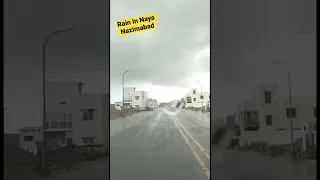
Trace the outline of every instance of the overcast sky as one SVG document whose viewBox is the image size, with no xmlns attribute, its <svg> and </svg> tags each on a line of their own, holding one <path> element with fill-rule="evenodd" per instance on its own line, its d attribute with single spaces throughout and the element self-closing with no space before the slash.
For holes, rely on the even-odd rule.
<svg viewBox="0 0 320 180">
<path fill-rule="evenodd" d="M 316 96 L 316 27 L 315 0 L 304 0 L 300 1 L 290 0 L 243 0 L 239 1 L 233 0 L 211 0 L 211 11 L 212 15 L 211 24 L 211 98 L 211 112 L 214 117 L 222 117 L 229 113 L 235 112 L 237 103 L 251 95 L 258 84 L 271 83 L 275 83 L 279 85 L 279 96 L 288 96 L 288 84 L 285 67 L 267 63 L 267 61 L 274 60 L 282 61 L 291 69 L 292 79 L 292 92 L 293 96 Z"/>
<path fill-rule="evenodd" d="M 111 19 L 108 12 L 110 2 L 103 0 L 86 1 L 82 0 L 45 0 L 4 0 L 4 102 L 8 108 L 4 122 L 5 132 L 14 132 L 21 126 L 40 125 L 41 109 L 41 62 L 42 54 L 41 44 L 45 36 L 52 31 L 72 27 L 76 28 L 75 31 L 55 37 L 48 46 L 47 53 L 48 80 L 74 81 L 86 81 L 85 92 L 109 92 L 109 33 L 111 29 L 111 80 L 110 85 L 112 102 L 121 100 L 121 73 L 129 69 L 135 70 L 126 76 L 126 86 L 135 86 L 139 90 L 150 90 L 150 95 L 162 101 L 180 98 L 190 87 L 200 87 L 194 80 L 201 80 L 204 91 L 209 90 L 209 49 L 211 48 L 211 85 L 212 113 L 214 117 L 221 117 L 235 111 L 237 103 L 250 95 L 259 83 L 276 83 L 280 85 L 280 95 L 287 95 L 287 80 L 284 67 L 267 64 L 267 60 L 281 60 L 289 66 L 292 72 L 292 90 L 294 96 L 316 96 L 316 49 L 315 0 L 305 0 L 301 1 L 289 0 L 211 0 L 211 47 L 209 43 L 209 0 L 171 0 L 111 1 Z M 114 25 L 116 20 L 151 13 L 158 13 L 157 30 L 117 38 Z"/>
<path fill-rule="evenodd" d="M 124 0 L 111 0 L 111 94 L 111 102 L 122 101 L 122 73 L 127 70 L 134 70 L 125 76 L 125 86 L 136 87 L 137 90 L 144 90 L 149 92 L 149 96 L 156 99 L 161 102 L 182 98 L 188 92 L 190 88 L 201 88 L 200 84 L 194 81 L 201 81 L 203 90 L 209 92 L 210 86 L 210 75 L 209 71 L 210 55 L 210 0 L 177 0 L 173 1 L 163 0 L 140 0 L 136 1 Z M 121 19 L 144 15 L 152 13 L 156 13 L 158 17 L 157 28 L 152 31 L 119 37 L 116 32 L 116 21 Z"/>
<path fill-rule="evenodd" d="M 75 31 L 59 35 L 53 38 L 47 46 L 47 79 L 59 81 L 77 81 L 81 80 L 85 82 L 84 92 L 109 92 L 109 23 L 110 19 L 109 14 L 109 2 L 104 0 L 96 0 L 92 1 L 82 0 L 34 0 L 30 1 L 20 0 L 4 0 L 4 101 L 8 108 L 4 122 L 5 132 L 14 132 L 21 126 L 33 126 L 40 125 L 40 120 L 42 112 L 41 90 L 42 60 L 42 43 L 47 34 L 54 31 L 62 29 L 75 28 Z"/>
</svg>

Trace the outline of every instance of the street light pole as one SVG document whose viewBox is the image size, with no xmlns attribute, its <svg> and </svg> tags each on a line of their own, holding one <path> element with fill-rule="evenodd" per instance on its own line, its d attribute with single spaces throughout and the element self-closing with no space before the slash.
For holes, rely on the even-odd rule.
<svg viewBox="0 0 320 180">
<path fill-rule="evenodd" d="M 45 153 L 46 141 L 45 137 L 46 127 L 46 84 L 45 86 L 46 80 L 45 78 L 46 74 L 46 47 L 48 43 L 49 43 L 53 36 L 57 35 L 64 32 L 68 32 L 74 30 L 74 28 L 68 28 L 70 29 L 60 30 L 48 34 L 42 44 L 43 50 L 42 73 L 42 86 L 43 104 L 43 109 L 42 116 L 43 114 L 42 132 L 43 145 L 42 150 L 42 161 L 43 169 L 45 166 Z"/>
<path fill-rule="evenodd" d="M 291 134 L 291 144 L 292 152 L 293 154 L 295 150 L 294 147 L 294 137 L 293 126 L 292 111 L 292 102 L 291 87 L 291 75 L 290 70 L 291 69 L 287 68 L 288 81 L 288 85 L 289 101 L 289 105 L 290 111 L 289 109 L 290 114 L 290 118 Z"/>
<path fill-rule="evenodd" d="M 293 156 L 295 151 L 294 146 L 294 136 L 293 127 L 292 110 L 292 103 L 291 86 L 291 75 L 289 67 L 287 66 L 286 68 L 288 81 L 288 85 L 289 101 L 289 113 L 291 134 L 291 144 L 292 158 Z M 280 65 L 284 65 L 285 64 L 279 61 L 269 61 L 267 62 L 272 63 Z"/>
<path fill-rule="evenodd" d="M 127 71 L 125 71 L 122 75 L 122 115 L 124 118 L 124 78 L 125 74 L 128 74 L 126 73 L 133 71 L 131 70 Z"/>
<path fill-rule="evenodd" d="M 200 96 L 200 99 L 201 99 L 201 110 L 203 112 L 203 95 L 202 95 L 202 83 L 200 81 L 195 81 L 197 82 L 200 83 L 200 86 L 201 86 L 201 96 Z M 202 97 L 202 98 L 201 98 Z"/>
</svg>

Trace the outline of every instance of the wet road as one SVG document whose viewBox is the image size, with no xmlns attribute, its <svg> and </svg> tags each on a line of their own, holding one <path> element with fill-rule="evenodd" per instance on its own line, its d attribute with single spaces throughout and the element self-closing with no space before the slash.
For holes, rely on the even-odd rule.
<svg viewBox="0 0 320 180">
<path fill-rule="evenodd" d="M 254 180 L 316 180 L 316 161 L 301 160 L 295 161 L 293 164 L 291 160 L 288 156 L 271 157 L 267 156 L 263 156 L 257 153 L 251 152 L 247 152 L 235 150 L 226 150 L 228 143 L 233 138 L 234 132 L 232 131 L 228 131 L 225 136 L 221 139 L 220 143 L 216 144 L 211 147 L 211 180 L 237 180 L 239 179 Z M 219 124 L 221 122 L 214 122 L 212 121 L 211 125 Z M 214 132 L 214 128 L 211 128 L 212 132 Z"/>
<path fill-rule="evenodd" d="M 262 156 L 258 154 L 250 152 L 229 151 L 224 153 L 212 152 L 212 159 L 220 155 L 219 161 L 212 161 L 211 164 L 212 171 L 211 172 L 211 180 L 235 180 L 239 179 L 254 180 L 314 180 L 316 179 L 316 163 L 311 161 L 304 161 L 296 162 L 292 164 L 290 160 L 287 156 L 277 157 L 274 158 L 266 156 Z"/>
<path fill-rule="evenodd" d="M 255 180 L 316 180 L 316 161 L 297 161 L 292 164 L 288 156 L 274 157 L 262 156 L 256 153 L 251 152 L 231 151 L 223 151 L 215 150 L 212 146 L 212 152 L 211 156 L 212 160 L 211 165 L 212 170 L 211 173 L 211 180 L 236 180 L 238 179 Z"/>
<path fill-rule="evenodd" d="M 110 172 L 111 180 L 142 180 L 146 179 L 161 180 L 175 180 L 179 179 L 188 180 L 205 180 L 209 179 L 210 175 L 209 167 L 210 163 L 209 148 L 210 139 L 209 130 L 209 121 L 203 115 L 185 110 L 178 111 L 175 109 L 159 109 L 151 112 L 143 112 L 123 120 L 116 120 L 111 123 L 111 147 L 110 151 L 111 155 L 110 163 L 111 161 Z"/>
<path fill-rule="evenodd" d="M 52 177 L 42 178 L 42 180 L 74 180 L 76 180 L 74 179 L 81 180 L 90 180 L 88 179 L 95 180 L 109 180 L 109 161 L 107 158 L 106 160 L 97 162 L 93 162 L 92 164 L 85 165 L 82 167 L 72 171 L 68 172 L 63 172 L 59 174 L 51 176 Z"/>
</svg>

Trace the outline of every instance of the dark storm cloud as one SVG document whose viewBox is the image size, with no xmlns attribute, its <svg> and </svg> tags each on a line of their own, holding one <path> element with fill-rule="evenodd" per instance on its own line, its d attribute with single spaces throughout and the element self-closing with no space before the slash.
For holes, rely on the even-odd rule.
<svg viewBox="0 0 320 180">
<path fill-rule="evenodd" d="M 151 82 L 158 85 L 165 86 L 183 86 L 187 76 L 197 72 L 208 71 L 209 57 L 202 57 L 196 64 L 194 61 L 198 52 L 209 47 L 209 1 L 197 1 L 192 0 L 186 1 L 152 1 L 152 4 L 147 4 L 142 7 L 139 4 L 145 4 L 146 0 L 135 1 L 134 3 L 130 4 L 131 1 L 112 1 L 111 8 L 124 11 L 114 15 L 111 19 L 112 31 L 115 31 L 114 22 L 122 18 L 127 18 L 152 13 L 156 13 L 158 17 L 157 28 L 155 31 L 137 35 L 131 35 L 123 37 L 114 36 L 112 41 L 111 50 L 111 77 L 116 84 L 123 71 L 130 69 L 135 71 L 129 74 L 131 80 L 139 82 Z M 136 39 L 129 36 L 145 36 L 145 38 Z M 129 40 L 124 40 L 126 38 Z"/>
<path fill-rule="evenodd" d="M 72 27 L 76 29 L 75 31 L 62 34 L 53 38 L 48 45 L 47 50 L 47 80 L 70 81 L 82 80 L 86 82 L 85 90 L 93 92 L 109 92 L 109 2 L 100 0 L 93 1 L 71 0 L 66 1 L 58 0 L 53 1 L 45 0 L 35 0 L 31 1 L 17 0 L 5 0 L 4 6 L 4 98 L 9 110 L 5 118 L 5 131 L 16 131 L 20 126 L 31 125 L 39 125 L 41 114 L 41 102 L 42 48 L 41 44 L 48 33 L 58 30 Z"/>
<path fill-rule="evenodd" d="M 277 66 L 267 63 L 267 61 L 274 60 L 282 61 L 291 68 L 292 74 L 292 79 L 293 95 L 308 96 L 315 96 L 316 73 L 315 28 L 315 0 L 296 1 L 292 0 L 271 0 L 267 1 L 259 0 L 246 0 L 242 1 L 228 0 L 218 0 L 212 1 L 211 34 L 212 39 L 211 44 L 211 92 L 213 97 L 212 106 L 213 116 L 223 116 L 231 112 L 235 112 L 237 103 L 247 98 L 251 95 L 258 84 L 269 83 L 279 83 L 281 95 L 287 96 L 287 79 L 285 67 Z"/>
<path fill-rule="evenodd" d="M 259 0 L 246 0 L 242 1 L 226 0 L 211 1 L 212 6 L 211 29 L 212 44 L 211 61 L 212 66 L 211 73 L 214 80 L 222 82 L 233 82 L 240 81 L 252 76 L 250 66 L 252 62 L 260 61 L 261 57 L 256 56 L 251 59 L 250 54 L 265 54 L 265 52 L 280 44 L 286 45 L 290 39 L 295 38 L 300 34 L 314 32 L 315 26 L 314 1 L 307 0 L 302 2 L 290 0 L 271 0 L 267 1 Z M 229 73 L 224 72 L 227 70 Z"/>
</svg>

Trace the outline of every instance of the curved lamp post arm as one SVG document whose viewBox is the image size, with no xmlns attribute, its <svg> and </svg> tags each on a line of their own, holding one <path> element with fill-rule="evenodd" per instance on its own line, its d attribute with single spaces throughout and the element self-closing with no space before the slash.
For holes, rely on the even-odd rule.
<svg viewBox="0 0 320 180">
<path fill-rule="evenodd" d="M 129 72 L 134 71 L 132 70 L 128 70 L 130 71 L 125 71 L 123 74 L 123 76 Z"/>
<path fill-rule="evenodd" d="M 46 88 L 45 84 L 46 82 L 45 78 L 46 72 L 46 46 L 52 38 L 54 36 L 59 34 L 60 33 L 66 32 L 74 30 L 74 28 L 70 28 L 68 29 L 55 31 L 47 35 L 43 42 L 43 51 L 42 70 L 42 86 L 43 104 L 43 112 L 42 133 L 43 144 L 42 153 L 42 164 L 44 168 L 45 166 L 45 150 L 46 140 L 45 136 L 46 128 Z"/>
<path fill-rule="evenodd" d="M 127 70 L 129 71 L 125 71 L 122 75 L 122 116 L 124 116 L 124 77 L 126 73 L 133 71 L 134 70 Z"/>
<path fill-rule="evenodd" d="M 74 28 L 70 28 L 68 29 L 55 31 L 47 35 L 44 41 L 43 42 L 43 46 L 47 45 L 48 43 L 52 38 L 52 37 L 61 33 L 70 31 L 74 30 Z"/>
</svg>

